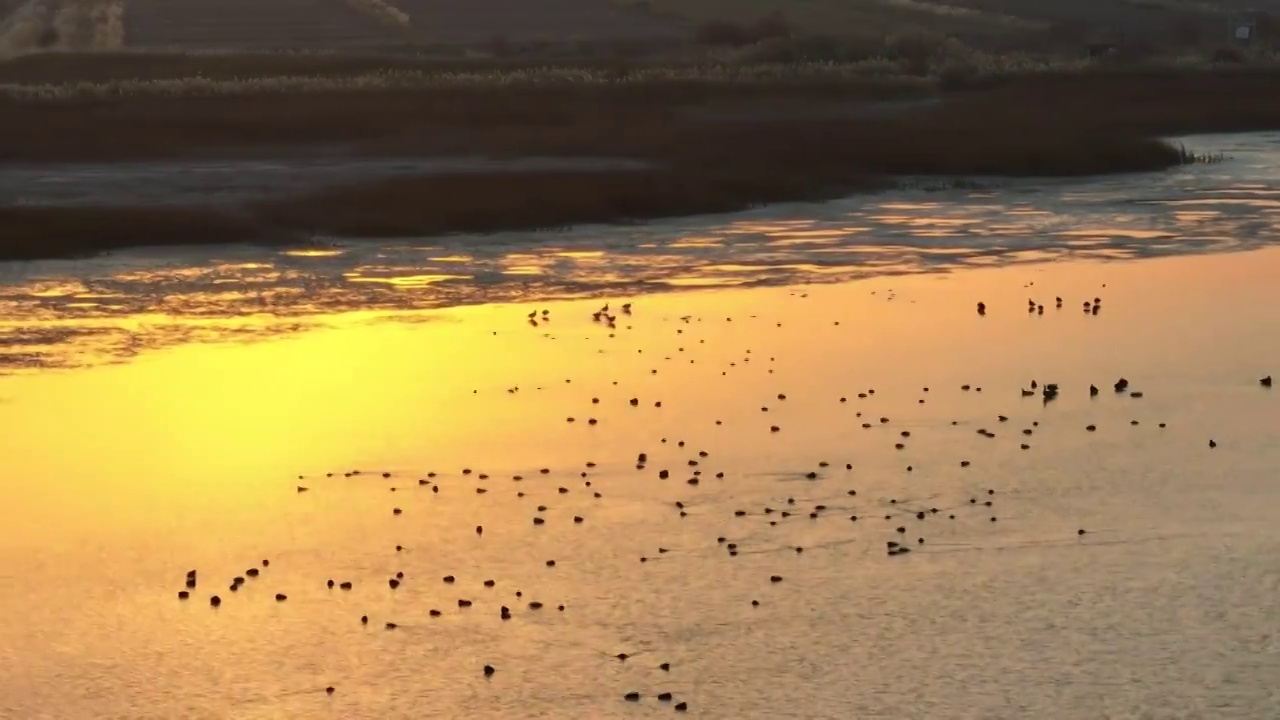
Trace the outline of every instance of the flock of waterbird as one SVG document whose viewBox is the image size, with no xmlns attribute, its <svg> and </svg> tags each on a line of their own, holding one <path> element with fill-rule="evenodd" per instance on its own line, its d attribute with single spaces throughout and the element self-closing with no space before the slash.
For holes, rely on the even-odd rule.
<svg viewBox="0 0 1280 720">
<path fill-rule="evenodd" d="M 954 521 L 961 512 L 978 512 L 992 524 L 1000 519 L 994 512 L 997 490 L 987 488 L 977 495 L 957 499 L 954 505 L 944 508 L 891 497 L 883 499 L 881 506 L 890 512 L 875 514 L 891 524 L 889 539 L 884 540 L 886 556 L 904 556 L 926 545 L 926 538 L 909 530 L 910 519 L 918 523 L 935 518 Z M 732 518 L 759 517 L 774 527 L 789 517 L 806 517 L 814 521 L 835 515 L 836 510 L 849 509 L 830 501 L 801 508 L 795 497 L 786 498 L 754 509 L 734 509 L 731 514 Z M 686 485 L 696 487 L 705 479 L 703 467 L 710 455 L 707 451 L 687 452 L 685 440 L 673 443 L 677 452 L 688 454 Z M 243 587 L 261 577 L 270 568 L 270 560 L 264 560 L 232 578 L 227 591 L 233 596 Z M 607 304 L 591 314 L 592 321 L 615 331 L 620 316 L 633 315 L 632 303 L 625 303 L 616 314 Z M 1043 383 L 1033 380 L 1020 393 L 1025 398 L 1040 395 L 1045 405 L 1060 397 L 1061 389 L 1058 383 Z M 432 493 L 441 493 L 441 475 L 433 471 L 418 479 L 417 486 Z M 713 544 L 730 557 L 737 557 L 741 547 L 726 534 L 716 536 Z M 652 695 L 657 701 L 669 704 L 675 711 L 686 712 L 689 708 L 687 701 L 678 701 L 673 692 L 661 691 Z M 1122 376 L 1111 385 L 1115 393 L 1133 398 L 1143 398 L 1142 391 L 1131 389 L 1130 382 Z M 198 583 L 197 569 L 186 574 L 185 589 L 178 592 L 179 600 L 189 600 Z M 318 579 L 317 583 L 342 592 L 351 592 L 356 586 L 351 580 Z M 527 314 L 528 325 L 540 327 L 551 322 L 551 311 L 536 310 Z M 803 473 L 806 480 L 822 480 L 832 464 L 824 460 L 817 463 L 817 469 Z M 345 478 L 379 476 L 388 480 L 394 476 L 391 472 L 372 473 L 350 470 L 339 473 Z M 545 604 L 536 600 L 525 600 L 522 591 L 516 590 L 514 594 L 530 612 L 542 611 Z M 464 468 L 453 479 L 490 480 L 488 474 Z M 648 452 L 637 452 L 633 462 L 636 471 L 646 471 L 650 463 Z M 595 462 L 586 462 L 578 475 L 586 488 L 591 488 L 590 471 L 598 466 Z M 540 504 L 531 522 L 534 527 L 545 525 L 548 505 Z M 387 580 L 388 587 L 394 591 L 407 581 L 405 573 L 401 570 Z M 1101 297 L 1083 303 L 1085 313 L 1097 315 L 1102 307 Z M 496 613 L 499 622 L 512 621 L 513 609 L 504 604 L 499 606 Z M 661 481 L 671 480 L 678 472 L 664 466 L 654 474 Z M 500 673 L 493 664 L 484 664 L 479 670 L 485 678 L 495 678 Z M 912 432 L 903 429 L 893 447 L 901 451 Z M 625 702 L 640 702 L 645 696 L 638 690 L 622 695 Z M 459 613 L 475 605 L 472 599 L 461 597 L 456 602 Z M 1044 305 L 1028 299 L 1028 313 L 1044 314 Z M 213 594 L 208 597 L 208 604 L 216 609 L 226 601 L 221 595 Z M 685 501 L 673 500 L 672 505 L 682 518 L 687 515 Z M 872 519 L 871 515 L 854 512 L 846 517 L 849 522 Z M 454 575 L 445 575 L 439 579 L 445 586 L 456 587 L 458 580 Z M 1034 422 L 1020 432 L 1025 436 L 1033 435 L 1040 422 Z M 769 584 L 783 583 L 784 575 L 772 574 L 766 579 Z M 672 663 L 660 662 L 655 667 L 664 673 L 671 673 Z M 634 656 L 624 652 L 612 656 L 617 662 L 625 662 Z M 1268 375 L 1257 382 L 1264 388 L 1272 388 L 1272 377 Z M 997 434 L 982 426 L 976 433 L 993 439 Z M 977 302 L 977 314 L 983 317 L 988 313 L 986 303 Z M 398 622 L 387 620 L 382 626 L 387 631 L 398 629 Z M 1092 383 L 1087 390 L 1091 398 L 1097 397 L 1101 391 Z M 285 593 L 276 593 L 273 600 L 282 604 L 289 599 Z M 493 579 L 485 579 L 481 585 L 491 590 L 498 583 Z M 874 388 L 856 394 L 860 400 L 875 394 Z M 552 468 L 539 468 L 536 473 L 544 477 L 553 474 Z M 982 388 L 964 384 L 959 390 L 981 392 Z M 561 486 L 549 491 L 562 495 L 570 492 L 569 488 Z M 444 611 L 433 608 L 426 613 L 430 617 L 440 617 Z M 490 488 L 474 485 L 474 493 L 485 494 Z M 573 515 L 573 524 L 584 524 L 585 516 Z M 855 488 L 843 491 L 848 498 L 859 496 Z M 297 484 L 296 493 L 309 492 L 311 487 Z M 889 418 L 880 416 L 878 426 L 890 426 Z M 640 404 L 640 398 L 630 398 L 627 402 L 633 408 Z M 1011 418 L 999 414 L 994 420 L 1006 424 Z M 403 512 L 401 507 L 391 507 L 391 514 L 398 517 Z M 770 425 L 767 430 L 773 434 L 782 431 L 778 425 Z M 971 461 L 963 458 L 958 465 L 963 468 L 971 467 Z M 477 525 L 474 534 L 483 537 L 484 525 Z M 368 615 L 362 615 L 358 622 L 367 626 L 370 622 Z M 775 395 L 779 403 L 788 399 L 784 392 Z M 638 557 L 641 563 L 648 563 L 653 557 L 646 555 Z M 601 398 L 592 397 L 591 406 L 600 406 Z M 331 696 L 337 689 L 331 685 L 323 690 Z M 794 546 L 795 555 L 803 554 L 804 546 Z M 725 471 L 714 472 L 715 479 L 724 479 Z M 1057 296 L 1054 306 L 1061 308 L 1064 300 Z M 657 555 L 666 555 L 668 548 L 658 547 Z M 601 501 L 602 493 L 593 490 L 592 497 Z M 876 427 L 876 423 L 862 422 L 862 428 Z M 555 567 L 556 560 L 545 560 L 546 567 Z M 750 606 L 759 607 L 760 599 L 751 599 Z M 1093 433 L 1098 428 L 1091 424 L 1084 429 Z M 853 471 L 853 463 L 845 463 L 845 471 Z M 1089 532 L 1081 527 L 1075 534 L 1082 536 Z M 324 477 L 333 479 L 338 473 L 328 472 Z M 511 480 L 520 481 L 525 478 L 517 473 Z M 556 611 L 565 612 L 567 606 L 559 604 Z M 395 553 L 403 551 L 405 546 L 395 545 Z M 838 397 L 840 403 L 848 403 L 849 397 Z M 1024 451 L 1031 447 L 1024 442 L 1019 445 Z M 526 491 L 516 492 L 517 497 L 525 498 Z M 656 401 L 653 406 L 660 409 L 663 403 Z M 567 417 L 566 422 L 576 422 L 575 417 Z M 767 413 L 770 407 L 762 406 L 761 411 Z M 1210 439 L 1210 449 L 1218 444 Z M 925 386 L 921 392 L 928 393 L 931 389 Z M 596 425 L 596 417 L 587 422 Z M 914 542 L 907 536 L 916 534 Z M 690 317 L 680 318 L 687 323 Z"/>
</svg>

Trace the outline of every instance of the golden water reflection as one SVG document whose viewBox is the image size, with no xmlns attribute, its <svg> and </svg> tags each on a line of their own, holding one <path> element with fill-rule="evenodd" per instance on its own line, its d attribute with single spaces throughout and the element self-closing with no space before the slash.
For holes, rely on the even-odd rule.
<svg viewBox="0 0 1280 720">
<path fill-rule="evenodd" d="M 984 191 L 906 192 L 855 198 L 821 204 L 770 207 L 726 217 L 679 219 L 622 228 L 580 228 L 554 233 L 505 233 L 487 237 L 453 237 L 380 243 L 331 240 L 293 249 L 218 248 L 175 255 L 156 251 L 124 252 L 102 258 L 0 266 L 0 373 L 111 362 L 211 334 L 195 321 L 210 320 L 243 338 L 269 337 L 295 326 L 323 326 L 329 316 L 355 310 L 407 311 L 490 302 L 597 297 L 641 293 L 650 288 L 776 286 L 808 282 L 837 282 L 888 274 L 938 273 L 1073 257 L 1117 260 L 1259 248 L 1280 241 L 1280 224 L 1269 218 L 1268 186 L 1234 165 L 1226 176 L 1201 168 L 1161 177 L 1151 185 L 1097 181 Z M 275 318 L 258 328 L 242 328 L 234 318 L 251 314 Z"/>
<path fill-rule="evenodd" d="M 973 667 L 969 644 L 986 637 L 985 664 L 1009 662 L 1023 638 L 997 634 L 1038 606 L 1077 603 L 1075 614 L 1030 618 L 1061 638 L 1058 622 L 1102 623 L 1137 566 L 1162 562 L 1197 588 L 1231 588 L 1198 575 L 1219 560 L 1202 549 L 1227 544 L 1266 559 L 1276 495 L 1264 471 L 1275 458 L 1265 427 L 1275 405 L 1256 381 L 1280 353 L 1276 309 L 1280 249 L 1127 263 L 1062 262 L 794 287 L 737 288 L 610 297 L 611 309 L 635 303 L 613 330 L 591 318 L 605 299 L 322 314 L 284 334 L 271 314 L 238 320 L 138 316 L 138 324 L 181 323 L 184 339 L 113 365 L 0 377 L 0 561 L 11 581 L 0 585 L 0 707 L 24 718 L 41 708 L 58 717 L 108 716 L 229 717 L 410 717 L 427 701 L 486 718 L 541 716 L 622 717 L 635 709 L 618 699 L 661 654 L 716 681 L 697 688 L 671 681 L 676 691 L 721 700 L 727 717 L 751 716 L 731 698 L 770 703 L 750 693 L 782 670 L 752 663 L 807 661 L 822 636 L 857 640 L 841 658 L 869 668 L 867 683 L 815 682 L 807 716 L 835 716 L 853 695 L 952 697 L 952 681 L 874 675 L 879 666 Z M 1002 523 L 974 523 L 939 533 L 936 556 L 922 551 L 911 565 L 884 564 L 882 527 L 820 521 L 779 530 L 730 524 L 744 503 L 844 502 L 851 477 L 869 509 L 909 495 L 939 505 L 998 486 Z M 455 601 L 438 580 L 446 571 L 477 592 L 480 577 L 498 577 L 504 603 L 515 588 L 569 605 L 568 612 L 501 625 L 494 613 L 452 613 L 429 626 L 425 610 Z M 188 567 L 219 581 L 266 557 L 273 563 L 261 589 L 291 594 L 283 605 L 249 587 L 214 614 L 204 603 L 172 598 Z M 654 467 L 679 467 L 700 449 L 729 480 L 696 488 L 634 469 L 638 451 L 652 454 Z M 1029 451 L 973 433 L 999 413 L 1043 421 Z M 1148 395 L 1091 400 L 1082 389 L 1124 373 Z M 1062 383 L 1067 395 L 1051 407 L 1017 393 L 1031 378 Z M 752 546 L 736 566 L 710 565 L 718 533 Z M 804 480 L 817 459 L 858 464 L 819 487 Z M 547 503 L 554 521 L 581 513 L 587 523 L 550 522 L 541 535 L 528 532 L 533 503 Z M 914 432 L 908 448 L 894 450 L 897 435 L 859 425 L 881 415 Z M 1229 624 L 1210 606 L 1212 633 L 1255 632 L 1256 623 Z M 479 685 L 477 665 L 497 663 L 506 684 Z M 566 692 L 539 663 L 565 669 L 579 683 Z M 752 583 L 776 571 L 788 579 L 766 596 Z M 334 594 L 323 581 L 355 577 L 359 591 Z M 1129 649 L 1124 664 L 1166 668 L 1156 660 Z M 406 586 L 392 594 L 385 582 L 398 568 L 408 571 Z M 678 560 L 636 563 L 661 544 Z M 441 473 L 439 495 L 416 485 L 431 470 Z M 1094 529 L 1098 546 L 1077 546 L 1075 527 Z M 958 457 L 974 457 L 981 474 L 960 475 Z M 640 665 L 622 666 L 611 655 L 634 650 Z M 1101 314 L 1082 313 L 1080 303 L 1104 297 Z M 1107 633 L 1098 640 L 1110 648 L 1135 634 Z M 1025 312 L 1028 296 L 1047 304 L 1045 315 Z M 580 485 L 587 462 L 598 501 Z M 398 635 L 376 627 L 386 618 L 402 622 Z M 1214 456 L 1202 444 L 1211 434 L 1224 443 Z M 732 644 L 755 622 L 748 648 Z M 677 517 L 673 500 L 687 501 L 690 517 Z"/>
<path fill-rule="evenodd" d="M 523 308 L 499 305 L 404 313 L 358 312 L 324 317 L 286 329 L 272 316 L 181 321 L 184 344 L 96 370 L 0 378 L 5 433 L 0 441 L 0 475 L 16 483 L 0 517 L 7 541 L 68 543 L 107 524 L 124 532 L 172 521 L 175 512 L 205 514 L 212 508 L 279 501 L 284 477 L 355 464 L 407 467 L 427 458 L 501 449 L 513 455 L 544 457 L 561 454 L 546 424 L 590 412 L 574 396 L 590 392 L 625 395 L 612 381 L 651 368 L 666 368 L 655 382 L 669 402 L 706 395 L 705 373 L 677 369 L 678 361 L 725 364 L 728 347 L 748 350 L 766 330 L 779 346 L 811 344 L 829 317 L 841 317 L 856 329 L 820 340 L 821 353 L 807 358 L 804 387 L 852 388 L 850 378 L 894 384 L 894 378 L 927 376 L 953 384 L 994 346 L 1016 356 L 1049 341 L 1055 349 L 1054 368 L 1068 376 L 1097 363 L 1098 334 L 1107 335 L 1108 363 L 1122 355 L 1142 366 L 1176 354 L 1181 365 L 1208 366 L 1228 357 L 1268 357 L 1257 345 L 1276 334 L 1262 332 L 1280 261 L 1280 251 L 1173 259 L 1126 267 L 1085 263 L 977 271 L 951 276 L 879 279 L 860 283 L 806 288 L 803 303 L 792 289 L 758 289 L 650 296 L 634 300 L 643 314 L 622 320 L 617 339 L 591 320 L 583 302 L 547 302 L 551 320 L 529 328 Z M 1053 322 L 1024 317 L 1025 297 L 1049 293 L 1071 299 Z M 700 328 L 715 351 L 682 341 L 675 319 L 690 312 L 708 320 Z M 1099 294 L 1109 299 L 1101 317 L 1079 317 L 1078 299 Z M 977 298 L 1000 309 L 978 327 L 968 321 Z M 173 323 L 172 317 L 133 317 L 130 325 Z M 707 322 L 733 316 L 737 325 L 711 328 Z M 946 347 L 951 368 L 937 363 L 937 347 Z M 1214 289 L 1190 302 L 1186 287 Z M 621 442 L 601 429 L 602 448 Z M 241 339 L 254 336 L 272 340 L 244 346 Z M 47 327 L 74 330 L 75 322 L 62 321 Z M 902 302 L 883 304 L 888 289 Z M 670 284 L 709 282 L 705 277 Z M 519 398 L 504 391 L 519 385 Z"/>
</svg>

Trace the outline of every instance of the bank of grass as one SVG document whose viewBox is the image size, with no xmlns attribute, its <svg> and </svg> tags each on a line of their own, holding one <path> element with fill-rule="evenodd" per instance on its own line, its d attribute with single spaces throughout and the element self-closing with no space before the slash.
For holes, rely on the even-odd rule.
<svg viewBox="0 0 1280 720">
<path fill-rule="evenodd" d="M 316 234 L 373 237 L 526 229 L 728 211 L 769 202 L 812 199 L 892 186 L 894 176 L 1071 176 L 1159 170 L 1197 159 L 1157 138 L 1164 135 L 1280 128 L 1280 68 L 1262 62 L 1209 65 L 1071 66 L 979 75 L 949 82 L 930 76 L 867 73 L 836 64 L 797 74 L 792 66 L 738 65 L 715 77 L 689 66 L 664 70 L 507 70 L 504 82 L 469 80 L 389 87 L 309 86 L 307 90 L 212 93 L 0 93 L 0 160 L 25 162 L 100 161 L 267 154 L 336 148 L 357 155 L 575 156 L 635 159 L 649 169 L 415 177 L 380 180 L 232 207 L 0 208 L 0 258 L 41 257 L 79 254 L 137 245 L 243 242 L 299 243 Z M 897 99 L 922 97 L 936 101 L 895 109 Z"/>
<path fill-rule="evenodd" d="M 768 177 L 761 173 L 737 174 L 719 170 L 650 170 L 532 172 L 480 175 L 397 177 L 320 190 L 297 196 L 262 200 L 242 207 L 0 207 L 0 259 L 26 259 L 83 255 L 137 246 L 221 244 L 241 242 L 277 245 L 305 245 L 316 235 L 365 238 L 419 236 L 464 232 L 482 233 L 516 229 L 539 230 L 588 223 L 616 223 L 670 216 L 732 211 L 768 202 L 826 197 L 883 187 L 882 180 L 850 174 L 821 185 L 795 175 Z"/>
<path fill-rule="evenodd" d="M 271 236 L 244 218 L 211 208 L 138 207 L 74 207 L 0 206 L 0 260 L 23 260 L 83 256 L 124 248 L 166 245 L 213 245 L 240 242 L 274 243 L 290 241 L 282 236 Z"/>
<path fill-rule="evenodd" d="M 791 77 L 784 74 L 730 82 L 711 82 L 682 76 L 635 81 L 457 86 L 376 90 L 350 89 L 198 96 L 133 94 L 52 100 L 0 96 L 0 161 L 31 163 L 160 159 L 174 157 L 272 154 L 325 146 L 363 155 L 423 154 L 512 156 L 545 155 L 620 157 L 666 162 L 691 135 L 720 148 L 722 154 L 774 143 L 785 149 L 792 135 L 813 130 L 814 122 L 805 118 L 759 130 L 763 143 L 723 140 L 720 128 L 739 133 L 741 126 L 714 117 L 753 118 L 824 113 L 839 120 L 819 127 L 834 143 L 850 145 L 868 157 L 871 171 L 952 174 L 968 173 L 1025 174 L 1024 163 L 1004 149 L 1008 143 L 1044 145 L 1034 156 L 1047 173 L 1060 164 L 1098 167 L 1105 163 L 1090 158 L 1089 145 L 1112 147 L 1129 136 L 1265 129 L 1280 125 L 1280 66 L 1225 66 L 1186 70 L 1168 67 L 1044 72 L 994 77 L 946 86 L 919 78 Z M 939 100 L 932 107 L 873 117 L 861 110 L 870 103 L 930 97 Z M 1071 135 L 1073 152 L 1044 163 Z M 1006 161 L 1017 165 L 1000 172 Z"/>
<path fill-rule="evenodd" d="M 261 200 L 237 207 L 0 207 L 0 258 L 17 259 L 81 255 L 134 246 L 235 243 L 306 244 L 315 236 L 396 237 L 562 227 L 577 224 L 641 221 L 660 217 L 734 211 L 771 202 L 823 199 L 892 187 L 894 174 L 937 174 L 942 167 L 957 171 L 944 174 L 1092 174 L 1122 168 L 1153 170 L 1192 160 L 1184 151 L 1161 142 L 1139 138 L 1090 140 L 1084 137 L 1058 137 L 1055 144 L 1032 139 L 994 144 L 992 135 L 962 141 L 897 139 L 905 144 L 894 150 L 886 133 L 865 146 L 866 137 L 851 137 L 837 121 L 826 121 L 805 126 L 751 123 L 708 127 L 677 140 L 669 138 L 651 148 L 663 162 L 648 169 L 503 173 L 450 176 L 398 177 L 324 189 L 296 196 Z"/>
<path fill-rule="evenodd" d="M 1141 67 L 1148 69 L 1209 70 L 1222 65 L 1280 67 L 1280 55 L 1267 45 L 1249 48 L 1196 45 L 1131 43 L 1109 58 L 1087 58 L 1084 34 L 1023 33 L 976 43 L 935 31 L 902 31 L 885 34 L 795 35 L 787 19 L 777 14 L 751 24 L 709 22 L 698 30 L 698 42 L 634 53 L 568 45 L 529 54 L 495 55 L 482 48 L 462 54 L 404 53 L 165 53 L 149 52 L 41 53 L 0 60 L 0 99 L 46 101 L 104 100 L 139 95 L 169 97 L 247 96 L 253 94 L 470 90 L 558 86 L 595 92 L 605 85 L 662 89 L 683 86 L 773 86 L 794 84 L 838 86 L 849 92 L 868 84 L 909 85 L 999 80 L 1029 74 L 1089 73 Z"/>
</svg>

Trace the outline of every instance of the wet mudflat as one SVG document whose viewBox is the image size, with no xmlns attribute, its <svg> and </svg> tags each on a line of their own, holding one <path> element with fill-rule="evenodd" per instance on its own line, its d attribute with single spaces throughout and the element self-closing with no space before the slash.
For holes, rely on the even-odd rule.
<svg viewBox="0 0 1280 720">
<path fill-rule="evenodd" d="M 733 289 L 443 309 L 339 312 L 289 335 L 242 343 L 278 317 L 242 317 L 245 331 L 204 337 L 69 370 L 27 369 L 0 380 L 0 485 L 6 494 L 0 522 L 0 715 L 22 717 L 420 717 L 423 713 L 497 718 L 670 716 L 741 717 L 1269 717 L 1277 704 L 1278 628 L 1276 395 L 1262 380 L 1280 370 L 1280 251 L 1264 250 L 1123 262 L 1079 260 L 809 286 Z M 57 332 L 87 321 L 62 314 L 36 328 Z"/>
</svg>

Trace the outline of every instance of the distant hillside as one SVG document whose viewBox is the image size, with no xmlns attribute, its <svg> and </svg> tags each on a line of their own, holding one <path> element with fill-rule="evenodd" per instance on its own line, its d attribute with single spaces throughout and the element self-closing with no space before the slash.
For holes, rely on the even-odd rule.
<svg viewBox="0 0 1280 720">
<path fill-rule="evenodd" d="M 690 37 L 702 22 L 750 23 L 778 13 L 799 34 L 879 36 L 924 31 L 942 33 L 980 44 L 1012 37 L 1032 38 L 1050 32 L 1084 33 L 1091 29 L 1118 30 L 1127 37 L 1168 34 L 1170 28 L 1198 27 L 1197 33 L 1212 40 L 1226 36 L 1225 8 L 1235 6 L 1275 12 L 1279 0 L 889 0 L 0 0 L 0 56 L 42 48 L 80 50 L 125 48 L 183 50 L 336 50 L 414 45 L 463 45 L 544 42 L 610 42 Z"/>
<path fill-rule="evenodd" d="M 618 0 L 660 14 L 678 15 L 695 23 L 711 21 L 754 22 L 778 13 L 798 34 L 845 35 L 880 35 L 937 32 L 981 43 L 1016 36 L 1036 38 L 1059 29 L 1085 34 L 1088 30 L 1121 31 L 1126 37 L 1167 36 L 1171 26 L 1195 27 L 1208 39 L 1227 37 L 1226 12 L 1228 8 L 1276 12 L 1280 7 L 1280 0 Z"/>
<path fill-rule="evenodd" d="M 0 0 L 0 52 L 9 54 L 37 49 L 113 49 L 117 48 L 206 50 L 341 49 L 420 43 L 443 44 L 477 44 L 500 38 L 514 42 L 549 41 L 604 41 L 678 37 L 684 32 L 674 23 L 641 14 L 627 13 L 605 0 L 313 0 Z"/>
<path fill-rule="evenodd" d="M 372 45 L 403 40 L 402 27 L 392 22 L 381 23 L 341 0 L 126 0 L 124 32 L 126 46 L 145 48 L 155 47 L 261 49 L 342 47 Z"/>
</svg>

